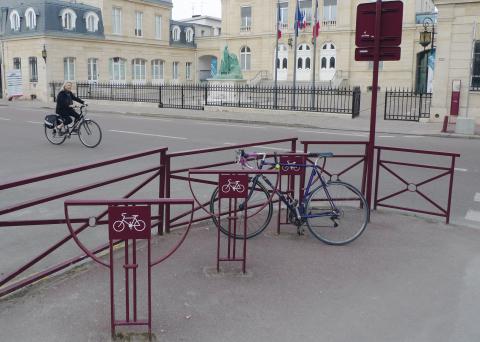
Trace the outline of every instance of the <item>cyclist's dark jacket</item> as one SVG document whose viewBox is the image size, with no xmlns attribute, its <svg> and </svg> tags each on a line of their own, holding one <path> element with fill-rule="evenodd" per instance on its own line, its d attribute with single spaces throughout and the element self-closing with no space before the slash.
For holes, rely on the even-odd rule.
<svg viewBox="0 0 480 342">
<path fill-rule="evenodd" d="M 69 107 L 69 106 L 73 104 L 73 101 L 80 102 L 78 103 L 84 104 L 83 100 L 75 96 L 72 92 L 64 90 L 63 90 L 59 92 L 57 96 L 56 113 L 62 116 L 70 116 L 77 117 L 78 115 L 74 110 L 73 108 Z"/>
</svg>

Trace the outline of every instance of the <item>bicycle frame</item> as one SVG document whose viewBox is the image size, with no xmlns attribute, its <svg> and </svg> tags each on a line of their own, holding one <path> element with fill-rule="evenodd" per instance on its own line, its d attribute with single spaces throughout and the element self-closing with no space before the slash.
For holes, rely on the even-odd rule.
<svg viewBox="0 0 480 342">
<path fill-rule="evenodd" d="M 264 166 L 281 167 L 289 167 L 312 168 L 308 182 L 303 194 L 302 201 L 298 203 L 298 207 L 294 206 L 288 199 L 281 191 L 275 188 L 265 175 L 258 175 L 253 178 L 252 183 L 252 187 L 248 196 L 251 196 L 256 185 L 261 176 L 267 185 L 278 195 L 280 200 L 286 205 L 288 209 L 297 214 L 297 218 L 303 220 L 312 217 L 332 216 L 337 209 L 327 189 L 327 183 L 323 178 L 320 171 L 318 169 L 317 160 L 313 165 L 309 164 L 295 164 L 275 163 L 267 162 L 264 157 L 258 166 L 261 170 Z M 322 213 L 318 213 L 314 215 L 307 215 L 305 209 L 307 203 L 314 191 L 322 187 L 323 187 L 328 200 L 333 210 Z M 312 190 L 312 188 L 315 182 L 315 176 L 317 176 L 321 184 Z"/>
</svg>

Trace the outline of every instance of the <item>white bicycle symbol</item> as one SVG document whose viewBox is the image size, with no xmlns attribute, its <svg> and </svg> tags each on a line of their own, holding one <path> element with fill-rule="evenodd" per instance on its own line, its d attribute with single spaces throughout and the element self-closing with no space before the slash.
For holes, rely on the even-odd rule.
<svg viewBox="0 0 480 342">
<path fill-rule="evenodd" d="M 243 193 L 245 190 L 245 186 L 241 184 L 240 185 L 240 181 L 233 181 L 230 179 L 228 179 L 228 183 L 224 184 L 221 188 L 223 193 L 229 193 L 231 189 L 234 192 Z"/>
<path fill-rule="evenodd" d="M 295 161 L 289 161 L 288 159 L 287 164 L 289 164 L 290 165 L 286 165 L 282 166 L 282 171 L 287 172 L 291 170 L 296 172 L 300 171 L 300 166 L 293 166 L 291 165 L 295 165 L 298 163 Z"/>
<path fill-rule="evenodd" d="M 114 231 L 118 232 L 122 232 L 127 226 L 130 230 L 130 231 L 135 230 L 138 232 L 145 230 L 146 226 L 146 225 L 145 221 L 137 219 L 139 215 L 132 215 L 132 217 L 126 217 L 126 213 L 122 213 L 122 219 L 118 220 L 113 223 L 113 227 Z"/>
</svg>

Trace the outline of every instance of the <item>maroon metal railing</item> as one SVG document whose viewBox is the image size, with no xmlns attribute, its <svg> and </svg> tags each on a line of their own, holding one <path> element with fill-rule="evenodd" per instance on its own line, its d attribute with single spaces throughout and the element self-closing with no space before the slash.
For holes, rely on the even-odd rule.
<svg viewBox="0 0 480 342">
<path fill-rule="evenodd" d="M 424 214 L 445 217 L 447 225 L 450 220 L 452 192 L 456 158 L 460 157 L 460 154 L 425 150 L 417 150 L 411 149 L 376 146 L 377 153 L 376 179 L 374 201 L 374 210 L 378 207 L 384 207 Z M 382 159 L 384 150 L 385 151 L 436 156 L 436 160 L 443 158 L 449 158 L 448 166 L 440 166 L 390 160 Z M 420 189 L 420 187 L 447 176 L 449 177 L 448 190 L 446 201 L 446 207 L 438 203 L 438 199 L 433 199 Z M 387 200 L 391 200 L 407 192 L 417 193 L 423 200 L 431 204 L 437 211 L 423 209 L 392 203 L 386 203 Z M 413 183 L 400 175 L 399 165 L 408 167 L 442 171 L 441 173 L 420 182 Z M 381 170 L 384 170 L 405 185 L 404 188 L 379 198 L 379 189 L 382 185 L 381 180 Z M 389 166 L 398 167 L 394 170 Z"/>
<path fill-rule="evenodd" d="M 62 198 L 66 198 L 72 195 L 145 175 L 149 177 L 121 198 L 129 198 L 155 179 L 159 179 L 158 193 L 159 197 L 163 197 L 165 188 L 164 169 L 167 148 L 158 148 L 140 153 L 126 155 L 100 162 L 86 164 L 76 167 L 0 184 L 0 191 L 11 189 L 48 180 L 51 180 L 85 171 L 126 162 L 144 157 L 158 155 L 158 162 L 150 167 L 135 172 L 88 184 L 41 197 L 33 198 L 23 202 L 11 204 L 0 209 L 0 229 L 7 227 L 38 226 L 65 225 L 67 220 L 63 217 L 48 219 L 39 219 L 24 220 L 4 219 L 5 215 Z M 15 282 L 17 277 L 70 241 L 72 237 L 68 234 L 31 260 L 14 271 L 0 278 L 0 298 L 12 292 L 59 271 L 63 270 L 87 258 L 87 256 L 82 254 L 41 271 L 30 274 Z M 163 219 L 163 205 L 158 207 L 158 214 L 153 217 L 158 221 L 153 225 L 158 226 L 159 233 L 162 233 Z M 81 224 L 76 230 L 76 235 L 88 228 L 88 218 L 75 220 L 71 222 Z M 108 244 L 104 244 L 93 249 L 96 254 L 108 249 Z M 96 219 L 100 221 L 106 216 L 106 211 L 97 215 Z"/>
</svg>

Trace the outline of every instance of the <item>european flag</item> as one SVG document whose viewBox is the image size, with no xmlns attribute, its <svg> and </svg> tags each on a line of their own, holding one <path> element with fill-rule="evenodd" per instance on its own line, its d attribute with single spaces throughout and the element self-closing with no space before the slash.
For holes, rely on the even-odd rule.
<svg viewBox="0 0 480 342">
<path fill-rule="evenodd" d="M 300 26 L 303 25 L 304 18 L 304 14 L 300 11 L 299 5 L 297 0 L 296 12 L 295 21 L 295 26 L 294 24 L 295 30 L 295 34 L 298 38 L 298 34 Z"/>
</svg>

